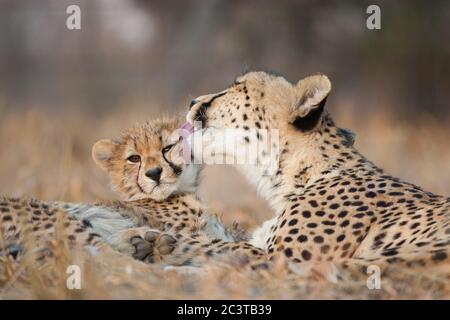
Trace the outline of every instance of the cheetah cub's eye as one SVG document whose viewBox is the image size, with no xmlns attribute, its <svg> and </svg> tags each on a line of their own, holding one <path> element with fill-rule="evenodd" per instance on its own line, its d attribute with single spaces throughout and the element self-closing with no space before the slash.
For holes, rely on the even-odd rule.
<svg viewBox="0 0 450 320">
<path fill-rule="evenodd" d="M 141 157 L 138 155 L 133 155 L 129 156 L 126 160 L 133 163 L 137 163 L 141 161 Z"/>
</svg>

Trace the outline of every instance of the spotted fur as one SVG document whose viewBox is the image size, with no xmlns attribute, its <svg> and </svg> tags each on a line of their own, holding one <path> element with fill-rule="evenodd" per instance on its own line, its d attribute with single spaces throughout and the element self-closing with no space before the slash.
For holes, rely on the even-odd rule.
<svg viewBox="0 0 450 320">
<path fill-rule="evenodd" d="M 162 119 L 137 125 L 124 132 L 119 140 L 102 140 L 93 146 L 93 159 L 110 174 L 113 185 L 128 201 L 105 201 L 93 204 L 54 202 L 50 203 L 32 199 L 0 198 L 0 255 L 11 255 L 19 259 L 27 250 L 51 255 L 51 244 L 56 238 L 58 227 L 71 247 L 75 246 L 110 247 L 139 259 L 149 261 L 151 257 L 136 241 L 143 240 L 148 232 L 169 232 L 187 237 L 192 235 L 228 242 L 243 238 L 243 234 L 237 226 L 231 229 L 225 228 L 217 216 L 206 211 L 193 192 L 197 186 L 198 168 L 194 166 L 186 166 L 181 157 L 181 144 L 176 133 L 178 122 L 174 120 Z M 163 168 L 160 184 L 164 186 L 149 186 L 152 182 L 145 181 L 151 179 L 143 174 L 144 168 L 159 166 Z M 138 155 L 143 161 L 139 166 L 127 160 L 132 155 Z"/>
<path fill-rule="evenodd" d="M 258 131 L 276 129 L 279 133 L 280 158 L 278 170 L 272 175 L 266 175 L 262 167 L 251 165 L 235 165 L 274 209 L 275 216 L 255 232 L 252 244 L 264 250 L 269 258 L 284 257 L 295 263 L 322 261 L 360 261 L 365 263 L 388 264 L 402 261 L 408 264 L 438 263 L 448 260 L 448 250 L 450 243 L 450 198 L 436 195 L 412 184 L 391 176 L 368 160 L 353 146 L 354 136 L 349 130 L 338 128 L 325 108 L 325 102 L 331 90 L 331 84 L 327 77 L 320 74 L 312 75 L 293 84 L 281 77 L 261 72 L 251 72 L 237 78 L 234 85 L 219 93 L 202 96 L 193 100 L 187 119 L 194 124 L 202 123 L 204 134 L 213 130 L 236 128 L 249 133 L 238 142 L 243 145 L 253 143 L 259 139 Z M 206 147 L 222 142 L 212 139 Z M 263 149 L 259 155 L 264 157 L 268 150 Z"/>
</svg>

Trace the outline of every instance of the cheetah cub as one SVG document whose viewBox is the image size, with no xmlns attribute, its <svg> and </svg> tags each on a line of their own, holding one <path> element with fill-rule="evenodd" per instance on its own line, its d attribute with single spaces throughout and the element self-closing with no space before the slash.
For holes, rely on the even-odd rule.
<svg viewBox="0 0 450 320">
<path fill-rule="evenodd" d="M 141 218 L 142 222 L 136 224 L 139 226 L 144 225 L 154 229 L 142 228 L 136 234 L 136 229 L 130 229 L 128 234 L 134 247 L 130 253 L 135 258 L 149 262 L 160 261 L 176 265 L 194 264 L 205 256 L 212 256 L 208 247 L 250 247 L 240 240 L 245 240 L 244 232 L 236 225 L 231 229 L 227 229 L 222 225 L 217 216 L 208 212 L 203 206 L 195 194 L 198 184 L 200 165 L 186 164 L 183 155 L 183 142 L 178 129 L 182 123 L 171 119 L 162 119 L 137 125 L 127 130 L 117 139 L 102 139 L 95 144 L 92 151 L 94 161 L 110 175 L 112 187 L 128 200 L 124 202 L 114 202 L 109 206 L 116 207 L 112 212 L 119 212 L 129 218 Z M 95 216 L 97 211 L 89 211 L 76 209 L 80 217 Z M 165 248 L 162 253 L 157 252 L 159 247 Z M 257 250 L 248 255 L 260 255 Z M 123 239 L 124 246 L 128 247 L 127 240 Z M 220 256 L 228 250 L 224 250 L 216 255 Z M 199 249 L 200 243 L 205 245 Z"/>
<path fill-rule="evenodd" d="M 206 212 L 194 194 L 197 186 L 199 167 L 184 164 L 181 154 L 182 150 L 181 143 L 176 131 L 179 125 L 175 120 L 163 119 L 145 123 L 126 130 L 119 139 L 113 140 L 106 139 L 98 141 L 94 146 L 92 154 L 96 163 L 110 174 L 113 187 L 125 196 L 126 201 L 110 201 L 93 204 L 65 203 L 60 202 L 50 203 L 33 199 L 23 199 L 0 197 L 0 256 L 12 256 L 18 260 L 28 249 L 38 253 L 38 260 L 45 260 L 46 256 L 52 255 L 50 248 L 60 225 L 63 230 L 64 237 L 71 247 L 76 246 L 109 247 L 138 259 L 152 262 L 154 255 L 148 255 L 146 238 L 151 240 L 158 233 L 158 251 L 169 252 L 176 241 L 172 236 L 160 234 L 161 231 L 170 231 L 174 233 L 199 236 L 229 242 L 243 237 L 243 233 L 236 227 L 228 231 L 220 222 L 217 216 Z"/>
<path fill-rule="evenodd" d="M 236 229 L 227 230 L 218 219 L 217 215 L 209 213 L 203 206 L 195 194 L 198 184 L 200 165 L 186 164 L 183 157 L 183 143 L 179 133 L 180 122 L 173 119 L 161 119 L 142 123 L 128 129 L 117 139 L 103 139 L 95 143 L 92 150 L 92 156 L 97 165 L 109 174 L 112 188 L 118 192 L 126 201 L 118 201 L 112 202 L 118 206 L 117 211 L 124 213 L 130 208 L 143 213 L 143 220 L 148 225 L 163 230 L 189 234 L 196 232 L 201 232 L 212 238 L 217 238 L 227 241 L 233 241 L 244 235 Z"/>
</svg>

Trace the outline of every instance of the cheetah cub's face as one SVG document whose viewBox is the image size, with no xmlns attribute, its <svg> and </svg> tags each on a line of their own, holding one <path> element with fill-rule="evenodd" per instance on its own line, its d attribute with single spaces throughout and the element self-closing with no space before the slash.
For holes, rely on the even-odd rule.
<svg viewBox="0 0 450 320">
<path fill-rule="evenodd" d="M 113 188 L 121 193 L 129 200 L 136 200 L 148 198 L 158 201 L 164 200 L 173 194 L 181 192 L 195 192 L 198 176 L 199 167 L 194 165 L 186 165 L 183 158 L 183 145 L 180 137 L 177 132 L 180 122 L 173 120 L 163 119 L 143 123 L 126 130 L 119 139 L 102 139 L 93 145 L 92 155 L 95 162 L 102 168 L 108 172 L 111 178 Z"/>
</svg>

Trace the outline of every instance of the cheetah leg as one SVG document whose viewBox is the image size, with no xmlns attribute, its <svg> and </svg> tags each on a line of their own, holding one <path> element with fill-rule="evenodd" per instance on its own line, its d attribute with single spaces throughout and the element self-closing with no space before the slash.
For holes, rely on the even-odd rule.
<svg viewBox="0 0 450 320">
<path fill-rule="evenodd" d="M 247 243 L 243 242 L 226 242 L 219 239 L 212 240 L 198 235 L 187 237 L 180 234 L 173 235 L 155 230 L 150 230 L 142 236 L 137 236 L 131 239 L 131 242 L 135 248 L 135 252 L 134 257 L 149 263 L 160 262 L 174 266 L 187 265 L 200 266 L 208 260 L 219 261 L 239 266 L 250 266 L 254 269 L 260 267 L 265 267 L 264 265 L 267 261 L 266 252 Z"/>
</svg>

